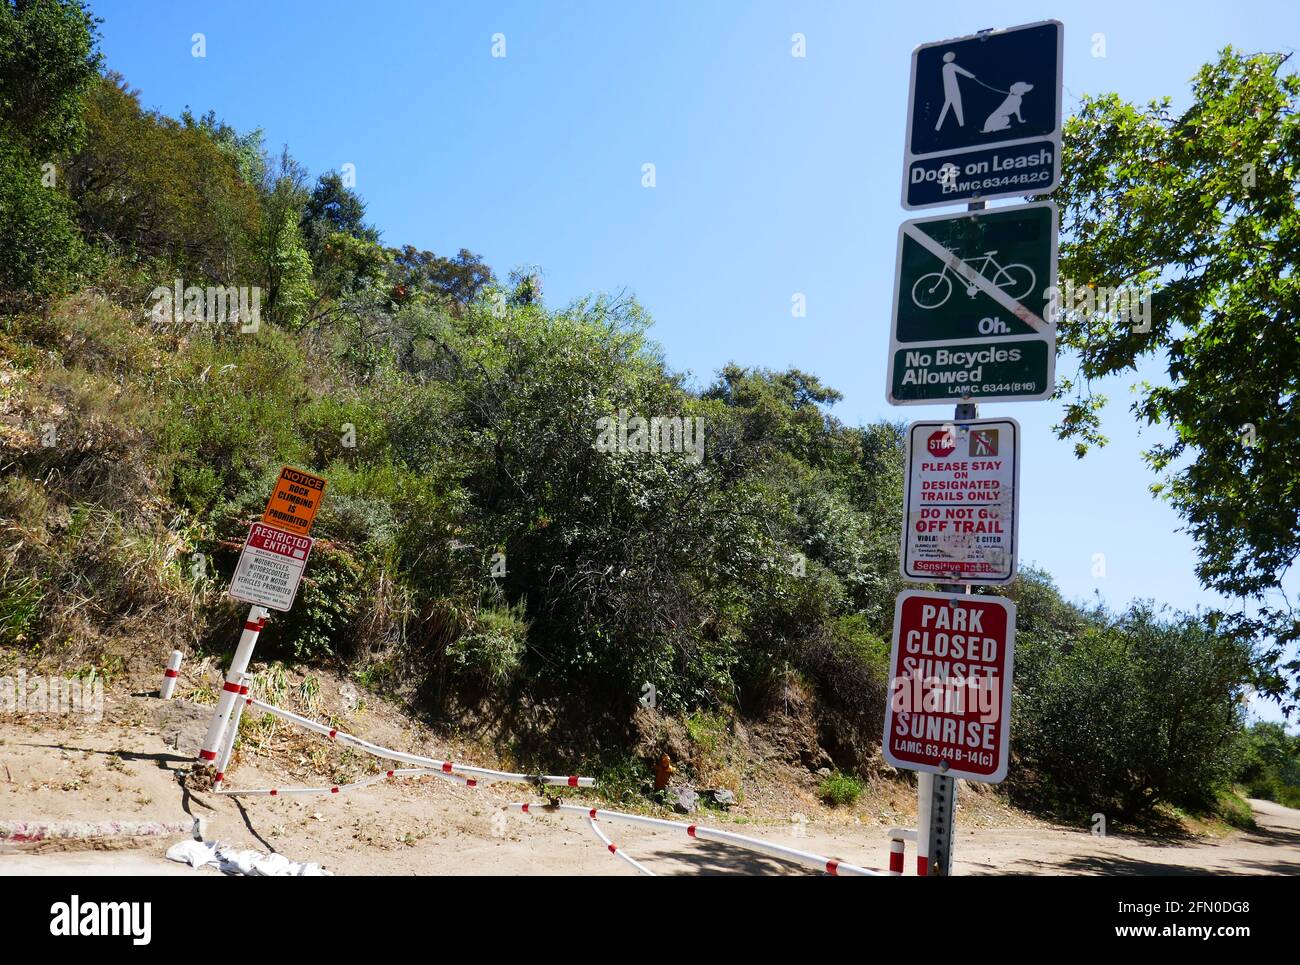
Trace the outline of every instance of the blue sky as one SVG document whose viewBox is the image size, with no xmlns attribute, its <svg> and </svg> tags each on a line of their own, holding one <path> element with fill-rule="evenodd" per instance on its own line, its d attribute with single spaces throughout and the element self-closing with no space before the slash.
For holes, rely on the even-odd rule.
<svg viewBox="0 0 1300 965">
<path fill-rule="evenodd" d="M 212 109 L 240 130 L 262 127 L 271 148 L 284 144 L 316 174 L 349 162 L 383 240 L 451 254 L 463 246 L 483 255 L 502 277 L 514 266 L 538 266 L 552 306 L 593 291 L 632 290 L 651 312 L 669 364 L 706 384 L 724 363 L 811 370 L 845 394 L 835 413 L 846 422 L 949 417 L 950 407 L 890 407 L 885 401 L 885 365 L 899 201 L 910 51 L 919 43 L 1052 17 L 1065 22 L 1065 110 L 1071 111 L 1082 95 L 1113 91 L 1138 102 L 1167 94 L 1185 104 L 1188 78 L 1226 43 L 1250 51 L 1300 47 L 1300 8 L 1291 2 L 897 4 L 849 3 L 487 3 L 227 2 L 209 5 L 98 0 L 107 63 L 142 91 L 143 104 L 171 113 Z M 1113 606 L 1144 596 L 1187 609 L 1216 602 L 1195 581 L 1193 546 L 1172 510 L 1152 497 L 1140 449 L 1158 439 L 1129 416 L 1130 377 L 1105 386 L 1113 401 L 1104 426 L 1113 443 L 1081 461 L 1050 433 L 1060 408 L 1051 402 L 985 405 L 982 415 L 1012 415 L 1023 425 L 1021 560 L 1048 568 L 1068 597 L 1084 601 L 1098 592 Z M 791 297 L 806 295 L 807 318 L 791 318 Z M 806 35 L 806 58 L 791 57 L 791 35 Z M 641 187 L 645 162 L 656 165 L 656 187 Z M 505 34 L 506 57 L 492 57 L 493 34 Z M 206 57 L 190 54 L 195 32 L 205 35 Z M 1106 576 L 1092 575 L 1098 553 L 1105 555 Z M 1094 56 L 1097 34 L 1104 35 L 1105 57 Z"/>
</svg>

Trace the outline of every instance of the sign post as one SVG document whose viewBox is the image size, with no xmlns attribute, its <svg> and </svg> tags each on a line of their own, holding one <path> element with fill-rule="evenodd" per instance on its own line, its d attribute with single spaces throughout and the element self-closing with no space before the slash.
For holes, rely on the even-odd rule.
<svg viewBox="0 0 1300 965">
<path fill-rule="evenodd" d="M 909 210 L 967 202 L 967 212 L 913 219 L 899 229 L 886 385 L 887 399 L 893 405 L 955 403 L 952 423 L 913 423 L 908 432 L 908 475 L 900 565 L 903 578 L 926 583 L 941 578 L 943 609 L 915 601 L 926 594 L 907 590 L 898 597 L 891 668 L 891 702 L 885 721 L 885 756 L 893 765 L 918 771 L 918 872 L 933 875 L 950 874 L 957 776 L 994 783 L 1005 776 L 1014 638 L 1015 607 L 999 597 L 972 596 L 973 583 L 1004 584 L 1015 577 L 1018 548 L 1019 425 L 1012 419 L 978 421 L 978 403 L 1042 400 L 1054 393 L 1058 214 L 1051 201 L 985 209 L 987 199 L 1047 194 L 1060 183 L 1063 24 L 1049 20 L 918 46 L 912 54 L 901 204 Z M 955 712 L 893 705 L 916 681 L 921 692 L 936 692 L 916 671 L 941 668 L 942 657 L 906 651 L 941 633 L 950 647 L 980 626 L 978 660 L 964 659 L 959 678 L 976 678 L 975 697 L 986 699 L 994 682 L 1001 688 L 996 720 L 971 720 Z"/>
<path fill-rule="evenodd" d="M 308 537 L 327 484 L 323 478 L 286 466 L 281 471 L 265 510 L 262 523 L 254 523 L 249 532 L 229 592 L 233 598 L 252 603 L 199 756 L 201 764 L 216 765 L 240 690 L 246 676 L 254 648 L 271 610 L 290 610 L 314 541 Z"/>
</svg>

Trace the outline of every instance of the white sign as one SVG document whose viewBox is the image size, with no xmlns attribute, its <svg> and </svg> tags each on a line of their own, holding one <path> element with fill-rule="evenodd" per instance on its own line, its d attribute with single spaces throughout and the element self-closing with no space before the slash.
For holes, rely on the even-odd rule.
<svg viewBox="0 0 1300 965">
<path fill-rule="evenodd" d="M 1019 425 L 1014 419 L 1007 418 L 952 422 L 917 422 L 910 425 L 907 438 L 905 508 L 900 569 L 904 578 L 920 582 L 1007 583 L 1014 577 L 1017 566 L 1018 537 Z"/>
<path fill-rule="evenodd" d="M 292 605 L 314 542 L 311 538 L 292 534 L 261 523 L 254 523 L 249 532 L 245 547 L 240 557 L 229 592 L 233 598 L 279 611 L 288 611 Z"/>
</svg>

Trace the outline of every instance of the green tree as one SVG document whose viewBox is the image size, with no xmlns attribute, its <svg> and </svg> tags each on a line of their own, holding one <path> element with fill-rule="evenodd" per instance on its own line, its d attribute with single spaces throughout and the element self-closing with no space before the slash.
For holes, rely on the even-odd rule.
<svg viewBox="0 0 1300 965">
<path fill-rule="evenodd" d="M 77 148 L 83 139 L 82 96 L 96 82 L 100 56 L 96 51 L 97 23 L 84 3 L 65 0 L 0 0 L 0 295 L 5 303 L 19 306 L 45 299 L 67 288 L 86 255 L 67 195 L 62 163 L 64 154 Z"/>
<path fill-rule="evenodd" d="M 1145 457 L 1159 478 L 1154 486 L 1180 513 L 1198 544 L 1198 577 L 1211 590 L 1255 601 L 1255 612 L 1222 617 L 1221 629 L 1270 640 L 1261 666 L 1280 671 L 1261 680 L 1263 690 L 1286 699 L 1285 673 L 1291 674 L 1291 702 L 1300 691 L 1300 662 L 1284 657 L 1290 644 L 1300 639 L 1300 617 L 1279 597 L 1282 580 L 1300 553 L 1300 407 L 1300 201 L 1300 78 L 1289 68 L 1289 54 L 1242 55 L 1230 48 L 1197 73 L 1187 109 L 1174 113 L 1168 97 L 1139 108 L 1113 95 L 1087 98 L 1066 125 L 1062 184 L 1055 196 L 1063 211 L 1062 278 L 1102 287 L 1155 285 L 1150 331 L 1114 314 L 1066 305 L 1060 319 L 1060 344 L 1078 353 L 1079 375 L 1058 386 L 1068 399 L 1059 434 L 1076 440 L 1078 454 L 1103 441 L 1098 412 L 1106 399 L 1093 393 L 1094 380 L 1134 370 L 1148 358 L 1165 367 L 1163 379 L 1138 384 L 1132 410 L 1139 421 L 1168 428 L 1167 439 L 1150 447 Z"/>
<path fill-rule="evenodd" d="M 175 270 L 188 283 L 238 284 L 250 263 L 250 244 L 258 225 L 259 203 L 256 189 L 243 181 L 236 159 L 215 141 L 201 124 L 184 124 L 140 107 L 138 91 L 131 90 L 120 75 L 110 73 L 93 86 L 85 100 L 86 142 L 68 164 L 69 190 L 77 203 L 81 225 L 89 241 L 121 253 L 127 259 L 159 265 L 159 272 Z"/>
<path fill-rule="evenodd" d="M 94 84 L 101 59 L 95 48 L 98 37 L 96 20 L 82 0 L 3 0 L 0 4 L 0 138 L 24 144 L 32 155 L 46 161 L 77 147 L 82 139 L 81 96 Z"/>
<path fill-rule="evenodd" d="M 274 171 L 268 174 L 262 193 L 261 225 L 257 240 L 257 256 L 261 267 L 264 306 L 270 320 L 279 324 L 293 326 L 304 320 L 313 299 L 311 258 L 303 241 L 301 223 L 308 196 L 305 186 L 307 172 L 284 148 Z"/>
</svg>

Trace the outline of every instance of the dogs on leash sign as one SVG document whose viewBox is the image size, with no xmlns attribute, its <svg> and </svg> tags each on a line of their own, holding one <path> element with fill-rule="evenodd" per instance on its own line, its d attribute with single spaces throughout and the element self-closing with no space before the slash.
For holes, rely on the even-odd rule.
<svg viewBox="0 0 1300 965">
<path fill-rule="evenodd" d="M 1011 688 L 1014 665 L 1015 605 L 1004 598 L 907 590 L 897 598 L 890 666 L 890 693 L 885 715 L 883 757 L 895 767 L 990 783 L 1002 782 L 1008 767 Z"/>
</svg>

